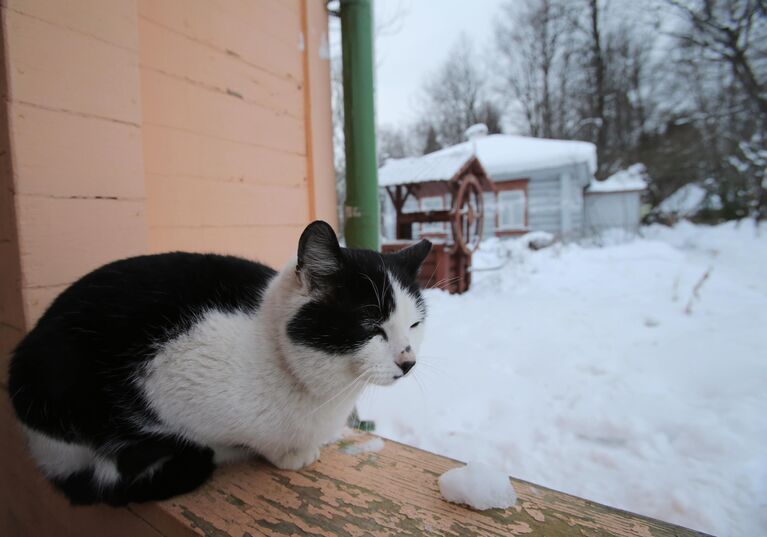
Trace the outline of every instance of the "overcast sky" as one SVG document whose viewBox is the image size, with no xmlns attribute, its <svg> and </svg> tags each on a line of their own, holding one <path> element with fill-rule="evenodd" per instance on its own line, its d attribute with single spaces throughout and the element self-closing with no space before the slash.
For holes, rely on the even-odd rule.
<svg viewBox="0 0 767 537">
<path fill-rule="evenodd" d="M 374 0 L 376 22 L 379 27 L 383 26 L 376 40 L 377 69 L 376 78 L 376 112 L 379 125 L 400 125 L 414 119 L 420 89 L 425 78 L 445 60 L 451 46 L 463 31 L 473 40 L 477 53 L 486 50 L 493 31 L 493 19 L 499 11 L 499 7 L 510 0 Z M 335 20 L 330 28 L 338 27 Z"/>
</svg>

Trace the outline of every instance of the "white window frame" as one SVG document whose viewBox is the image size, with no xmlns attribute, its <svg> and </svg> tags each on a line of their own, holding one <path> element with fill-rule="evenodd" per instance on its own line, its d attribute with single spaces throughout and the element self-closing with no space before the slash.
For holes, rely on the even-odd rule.
<svg viewBox="0 0 767 537">
<path fill-rule="evenodd" d="M 511 190 L 502 190 L 497 193 L 498 229 L 501 231 L 511 231 L 526 230 L 526 225 L 525 220 L 527 204 L 527 197 L 525 191 L 521 189 L 515 189 Z M 510 215 L 512 222 L 506 222 L 504 220 L 505 215 Z"/>
</svg>

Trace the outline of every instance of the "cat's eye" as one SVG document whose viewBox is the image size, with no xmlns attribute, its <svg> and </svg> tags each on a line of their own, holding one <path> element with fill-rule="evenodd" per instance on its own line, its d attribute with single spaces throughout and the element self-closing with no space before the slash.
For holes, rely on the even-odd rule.
<svg viewBox="0 0 767 537">
<path fill-rule="evenodd" d="M 415 328 L 420 325 L 420 321 L 416 321 L 418 322 L 413 323 L 410 328 L 412 329 Z"/>
<path fill-rule="evenodd" d="M 385 341 L 388 341 L 388 337 L 386 333 L 382 327 L 378 326 L 372 330 L 375 335 L 379 335 L 382 336 Z"/>
</svg>

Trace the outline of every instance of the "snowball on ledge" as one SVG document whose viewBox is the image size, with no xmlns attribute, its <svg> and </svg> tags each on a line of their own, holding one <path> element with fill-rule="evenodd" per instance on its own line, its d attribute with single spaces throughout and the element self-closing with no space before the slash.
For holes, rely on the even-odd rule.
<svg viewBox="0 0 767 537">
<path fill-rule="evenodd" d="M 494 508 L 507 508 L 513 506 L 516 502 L 516 494 L 507 474 L 504 470 L 492 467 L 482 462 L 470 462 L 466 466 L 452 469 L 444 473 L 439 479 L 440 492 L 445 500 L 454 503 L 465 504 L 474 509 L 483 510 Z"/>
</svg>

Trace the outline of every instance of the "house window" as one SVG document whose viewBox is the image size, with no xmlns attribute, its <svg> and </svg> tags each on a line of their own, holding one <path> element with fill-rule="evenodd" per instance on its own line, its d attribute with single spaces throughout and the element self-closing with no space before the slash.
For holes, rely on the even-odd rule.
<svg viewBox="0 0 767 537">
<path fill-rule="evenodd" d="M 519 230 L 525 228 L 525 219 L 526 197 L 524 190 L 510 190 L 506 191 L 502 191 L 498 193 L 498 204 L 497 208 L 498 212 L 500 230 Z"/>
<path fill-rule="evenodd" d="M 446 206 L 446 200 L 441 196 L 434 196 L 430 197 L 422 198 L 419 200 L 420 210 L 425 211 L 431 211 L 444 210 Z M 419 228 L 419 235 L 437 235 L 447 233 L 447 224 L 438 222 L 433 222 L 431 223 L 424 223 L 418 224 Z"/>
</svg>

